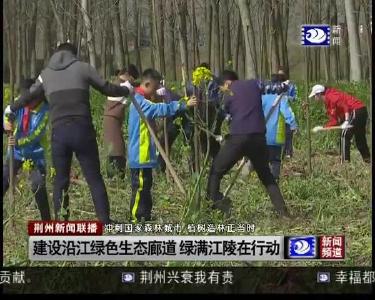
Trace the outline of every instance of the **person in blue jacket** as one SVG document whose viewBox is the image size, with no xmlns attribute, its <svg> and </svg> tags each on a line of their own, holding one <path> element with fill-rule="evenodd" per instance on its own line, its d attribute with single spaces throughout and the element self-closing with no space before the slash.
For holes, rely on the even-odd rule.
<svg viewBox="0 0 375 300">
<path fill-rule="evenodd" d="M 30 161 L 29 165 L 31 168 L 30 175 L 31 187 L 32 191 L 35 195 L 35 198 L 42 220 L 51 220 L 45 180 L 46 172 L 46 167 L 45 152 L 47 139 L 46 134 L 46 130 L 48 123 L 48 114 L 49 108 L 47 102 L 37 99 L 25 107 L 19 110 L 15 114 L 14 121 L 10 121 L 9 116 L 4 115 L 4 130 L 7 132 L 13 132 L 14 136 L 9 137 L 10 142 L 14 145 L 14 174 L 16 175 L 26 160 Z M 7 153 L 6 162 L 3 166 L 3 198 L 9 187 L 10 170 L 9 163 L 9 153 Z M 34 79 L 25 79 L 21 84 L 20 89 L 22 93 L 26 92 L 34 83 Z"/>
<path fill-rule="evenodd" d="M 289 104 L 287 95 L 282 97 L 279 102 L 275 102 L 279 94 L 274 92 L 268 93 L 267 92 L 262 95 L 262 104 L 264 115 L 269 116 L 266 125 L 266 141 L 269 153 L 269 160 L 271 172 L 275 179 L 278 180 L 280 175 L 282 147 L 285 143 L 286 127 L 287 123 L 292 131 L 297 131 L 297 123 L 293 112 Z M 272 107 L 274 107 L 272 113 L 271 111 Z"/>
<path fill-rule="evenodd" d="M 131 173 L 132 197 L 131 195 L 130 209 L 132 222 L 137 222 L 142 219 L 148 222 L 151 218 L 152 202 L 151 190 L 153 181 L 152 174 L 152 169 L 158 166 L 157 150 L 154 141 L 151 137 L 147 126 L 138 113 L 134 105 L 132 103 L 129 108 L 128 127 L 128 160 Z M 186 108 L 197 104 L 195 97 L 191 97 L 186 104 L 178 101 L 172 101 L 169 103 L 155 103 L 151 101 L 156 94 L 164 97 L 166 93 L 165 88 L 159 86 L 162 79 L 160 73 L 153 69 L 148 69 L 143 72 L 142 77 L 141 85 L 135 89 L 134 99 L 140 106 L 144 114 L 151 126 L 155 128 L 155 118 L 170 117 L 181 111 L 185 110 Z"/>
</svg>

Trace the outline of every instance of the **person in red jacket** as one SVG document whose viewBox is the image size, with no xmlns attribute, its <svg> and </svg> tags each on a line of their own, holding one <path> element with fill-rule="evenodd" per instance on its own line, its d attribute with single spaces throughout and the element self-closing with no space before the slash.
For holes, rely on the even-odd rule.
<svg viewBox="0 0 375 300">
<path fill-rule="evenodd" d="M 353 96 L 336 89 L 319 85 L 315 85 L 313 88 L 309 98 L 315 97 L 316 100 L 322 100 L 324 102 L 329 120 L 324 127 L 331 127 L 341 124 L 342 133 L 340 146 L 341 160 L 344 161 L 350 161 L 350 152 L 351 140 L 354 134 L 357 147 L 364 161 L 370 164 L 370 153 L 366 138 L 366 125 L 368 117 L 368 113 L 365 104 Z"/>
</svg>

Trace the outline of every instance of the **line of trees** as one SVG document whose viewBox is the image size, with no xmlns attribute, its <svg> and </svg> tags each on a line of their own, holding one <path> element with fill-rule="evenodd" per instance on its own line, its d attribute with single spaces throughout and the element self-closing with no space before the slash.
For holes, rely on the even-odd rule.
<svg viewBox="0 0 375 300">
<path fill-rule="evenodd" d="M 255 77 L 266 78 L 281 65 L 290 69 L 292 77 L 297 77 L 303 74 L 303 52 L 300 45 L 300 25 L 305 23 L 341 25 L 341 45 L 312 49 L 309 61 L 310 79 L 315 80 L 369 80 L 371 72 L 372 35 L 371 26 L 371 0 L 365 0 L 220 0 L 27 0 L 7 0 L 3 2 L 4 54 L 4 63 L 3 72 L 5 80 L 19 84 L 22 77 L 36 76 L 40 70 L 46 63 L 58 43 L 69 40 L 78 46 L 80 55 L 100 70 L 103 76 L 108 77 L 117 69 L 134 62 L 141 70 L 150 67 L 158 68 L 170 80 L 181 80 L 181 66 L 188 70 L 204 61 L 208 62 L 216 74 L 226 68 L 232 68 L 245 78 Z"/>
</svg>

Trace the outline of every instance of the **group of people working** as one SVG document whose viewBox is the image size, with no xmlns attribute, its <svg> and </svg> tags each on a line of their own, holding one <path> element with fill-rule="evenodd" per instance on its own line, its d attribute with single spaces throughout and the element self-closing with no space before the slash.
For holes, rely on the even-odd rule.
<svg viewBox="0 0 375 300">
<path fill-rule="evenodd" d="M 183 131 L 185 140 L 192 144 L 194 126 L 191 120 L 191 108 L 208 105 L 208 123 L 213 132 L 207 142 L 206 134 L 202 129 L 200 138 L 203 152 L 208 148 L 212 158 L 207 187 L 207 197 L 213 201 L 213 208 L 228 213 L 232 202 L 220 192 L 220 180 L 243 157 L 249 159 L 279 215 L 288 217 L 289 213 L 278 185 L 282 157 L 292 157 L 292 135 L 297 129 L 297 123 L 289 102 L 296 98 L 296 87 L 288 81 L 286 72 L 282 69 L 268 81 L 250 80 L 240 80 L 235 72 L 226 69 L 219 78 L 215 77 L 208 83 L 208 92 L 205 97 L 201 88 L 190 88 L 188 101 L 180 101 L 181 97 L 162 85 L 162 77 L 158 71 L 149 68 L 141 74 L 133 64 L 117 72 L 115 84 L 103 80 L 92 66 L 79 60 L 76 47 L 68 42 L 57 47 L 48 64 L 35 81 L 31 80 L 24 81 L 19 98 L 13 104 L 6 107 L 4 114 L 4 129 L 9 135 L 8 143 L 15 147 L 13 170 L 17 174 L 23 161 L 30 160 L 34 164 L 30 176 L 33 192 L 43 220 L 51 220 L 45 181 L 46 174 L 45 147 L 47 123 L 51 123 L 51 139 L 52 163 L 56 173 L 53 184 L 54 218 L 69 220 L 69 190 L 72 158 L 75 154 L 89 187 L 98 219 L 105 224 L 111 223 L 108 196 L 101 172 L 98 147 L 90 109 L 90 86 L 107 96 L 104 112 L 104 142 L 108 150 L 108 162 L 112 167 L 109 176 L 117 174 L 124 177 L 126 165 L 130 168 L 132 191 L 130 205 L 131 220 L 135 222 L 151 220 L 152 202 L 153 169 L 159 167 L 165 171 L 165 162 L 158 152 L 148 126 L 156 127 L 156 119 L 167 117 L 168 147 L 171 148 L 179 133 Z M 343 148 L 345 160 L 349 160 L 350 141 L 353 134 L 364 160 L 369 163 L 370 157 L 365 135 L 367 111 L 358 99 L 339 91 L 321 86 L 314 86 L 311 95 L 324 100 L 331 120 L 326 126 L 333 126 L 343 121 L 343 134 L 346 140 Z M 3 197 L 9 187 L 9 152 L 3 168 Z M 221 125 L 226 119 L 229 123 L 230 131 L 222 146 L 214 137 L 221 134 Z M 128 139 L 126 144 L 122 128 L 125 121 L 124 113 L 128 109 Z M 147 120 L 143 119 L 135 107 L 135 103 L 140 107 Z M 182 118 L 182 122 L 173 122 L 178 117 Z M 199 67 L 210 68 L 205 63 Z M 160 141 L 165 148 L 163 137 Z M 205 114 L 201 115 L 205 122 Z M 191 162 L 195 161 L 192 154 Z"/>
</svg>

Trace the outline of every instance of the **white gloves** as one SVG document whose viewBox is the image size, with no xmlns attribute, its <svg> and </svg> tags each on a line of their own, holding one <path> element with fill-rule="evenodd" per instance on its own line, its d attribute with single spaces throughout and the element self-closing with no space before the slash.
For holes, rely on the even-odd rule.
<svg viewBox="0 0 375 300">
<path fill-rule="evenodd" d="M 224 120 L 228 122 L 232 119 L 230 114 L 226 114 L 225 118 L 226 119 Z"/>
<path fill-rule="evenodd" d="M 315 127 L 311 130 L 315 133 L 322 130 L 323 128 L 323 126 L 317 126 Z"/>
<path fill-rule="evenodd" d="M 5 109 L 4 114 L 7 115 L 11 114 L 12 112 L 10 108 L 10 105 L 8 105 Z"/>
<path fill-rule="evenodd" d="M 348 121 L 344 121 L 341 125 L 341 129 L 346 129 L 348 127 L 349 123 Z"/>
<path fill-rule="evenodd" d="M 218 134 L 215 138 L 216 141 L 220 143 L 224 140 L 223 137 L 224 136 L 219 135 Z"/>
<path fill-rule="evenodd" d="M 132 85 L 129 81 L 124 82 L 126 83 L 121 83 L 120 86 L 124 86 L 128 88 L 129 92 L 129 95 L 132 95 L 134 91 L 134 89 Z"/>
<path fill-rule="evenodd" d="M 156 92 L 157 95 L 161 96 L 165 96 L 167 92 L 166 88 L 164 87 L 160 87 L 162 88 L 159 88 Z"/>
</svg>

